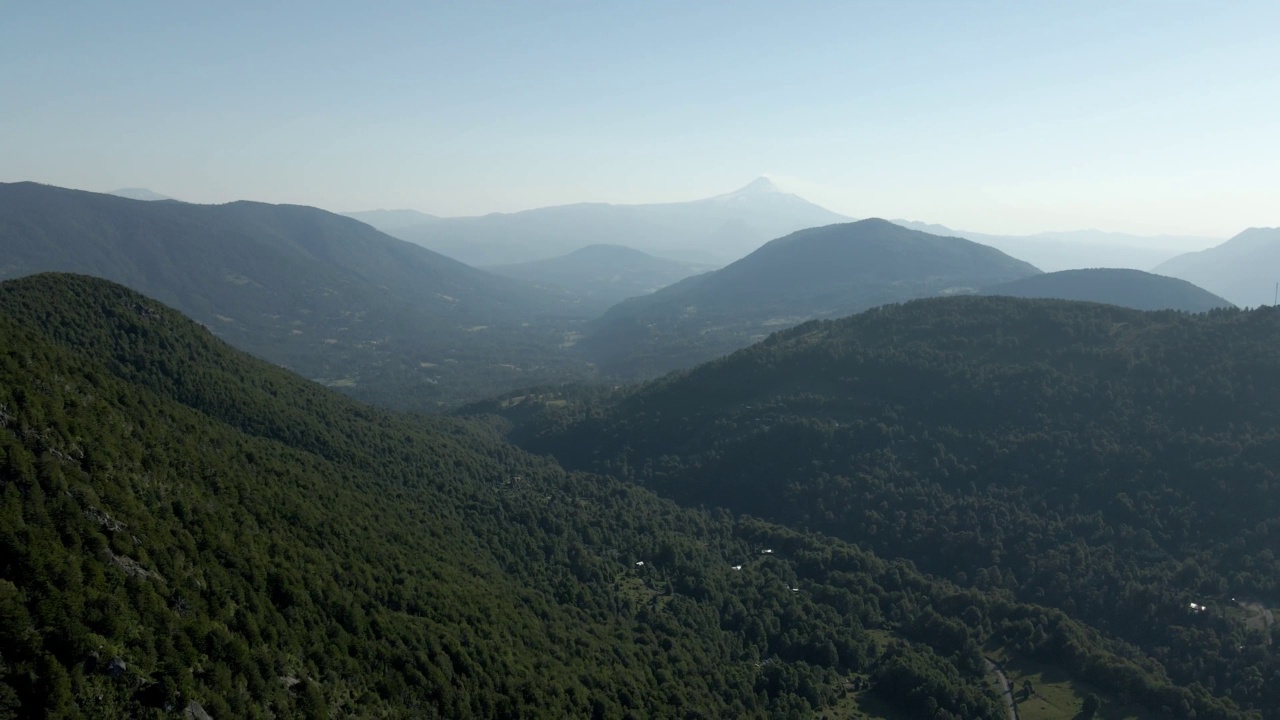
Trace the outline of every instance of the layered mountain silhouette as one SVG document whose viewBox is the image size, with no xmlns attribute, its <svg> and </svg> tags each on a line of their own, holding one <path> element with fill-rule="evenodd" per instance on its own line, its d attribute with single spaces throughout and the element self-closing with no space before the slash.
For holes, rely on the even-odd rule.
<svg viewBox="0 0 1280 720">
<path fill-rule="evenodd" d="M 1250 228 L 1223 243 L 1202 251 L 1183 254 L 1156 267 L 1155 272 L 1187 280 L 1224 297 L 1241 307 L 1255 307 L 1274 304 L 1276 283 L 1280 281 L 1280 228 Z"/>
<path fill-rule="evenodd" d="M 1014 257 L 1025 260 L 1047 272 L 1071 269 L 1084 269 L 1101 267 L 1148 270 L 1180 253 L 1212 246 L 1220 240 L 1210 237 L 1170 235 L 1145 236 L 1096 230 L 1045 232 L 1022 236 L 982 233 L 953 229 L 942 225 L 902 220 L 894 220 L 898 224 L 933 234 L 962 237 L 996 248 Z"/>
<path fill-rule="evenodd" d="M 1128 269 L 1111 269 L 1099 268 L 1062 271 L 1031 276 L 983 288 L 982 294 L 1029 298 L 1044 298 L 1105 303 L 1141 310 L 1177 310 L 1189 312 L 1203 312 L 1217 308 L 1234 307 L 1232 303 L 1184 280 Z"/>
<path fill-rule="evenodd" d="M 615 245 L 591 245 L 559 257 L 516 264 L 485 267 L 490 272 L 538 284 L 563 288 L 571 294 L 588 314 L 598 315 L 613 305 L 629 297 L 644 295 L 711 268 L 656 257 L 634 249 Z"/>
<path fill-rule="evenodd" d="M 475 266 L 511 264 L 556 257 L 593 244 L 622 245 L 661 257 L 703 264 L 721 265 L 744 256 L 768 240 L 804 228 L 850 220 L 792 194 L 781 192 L 768 178 L 760 178 L 737 191 L 701 200 L 674 203 L 623 205 L 584 203 L 473 217 L 438 218 L 411 225 L 383 225 L 387 232 Z M 361 219 L 382 222 L 379 218 L 357 213 Z"/>
<path fill-rule="evenodd" d="M 0 184 L 0 279 L 47 271 L 66 271 L 101 276 L 147 293 L 189 314 L 235 345 L 312 378 L 343 387 L 366 398 L 421 408 L 506 387 L 560 377 L 568 362 L 559 347 L 568 328 L 538 322 L 579 312 L 566 298 L 527 283 L 483 272 L 418 246 L 389 237 L 360 222 L 314 208 L 243 202 L 214 206 L 167 202 L 145 202 L 30 183 Z"/>
<path fill-rule="evenodd" d="M 594 330 L 581 345 L 605 370 L 626 375 L 643 375 L 689 366 L 755 342 L 770 333 L 814 318 L 837 317 L 883 304 L 943 294 L 968 294 L 993 284 L 1038 274 L 1038 269 L 992 248 L 959 238 L 937 236 L 902 227 L 878 218 L 799 231 L 772 241 L 746 257 L 719 270 L 692 277 L 647 296 L 631 298 L 610 309 L 594 324 Z"/>
</svg>

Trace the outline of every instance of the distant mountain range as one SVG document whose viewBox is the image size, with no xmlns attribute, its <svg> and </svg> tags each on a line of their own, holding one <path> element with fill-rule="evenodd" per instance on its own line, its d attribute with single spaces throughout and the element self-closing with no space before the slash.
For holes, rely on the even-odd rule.
<svg viewBox="0 0 1280 720">
<path fill-rule="evenodd" d="M 542 285 L 559 287 L 568 291 L 589 315 L 597 315 L 626 298 L 648 294 L 688 277 L 712 269 L 656 257 L 634 249 L 615 245 L 591 245 L 559 257 L 516 264 L 485 267 L 490 272 Z"/>
<path fill-rule="evenodd" d="M 1280 228 L 1250 228 L 1219 245 L 1202 251 L 1184 254 L 1163 263 L 1154 269 L 1159 273 L 1187 280 L 1222 296 L 1243 307 L 1255 307 L 1275 304 L 1276 283 L 1280 281 Z"/>
<path fill-rule="evenodd" d="M 1040 273 L 1038 269 L 990 247 L 959 238 L 938 236 L 902 227 L 878 218 L 803 230 L 772 241 L 742 259 L 716 271 L 692 277 L 652 294 L 623 301 L 600 318 L 581 346 L 597 364 L 614 373 L 643 376 L 692 365 L 745 346 L 775 331 L 815 318 L 834 318 L 886 303 L 945 294 L 971 294 L 983 287 Z"/>
<path fill-rule="evenodd" d="M 1232 303 L 1184 280 L 1162 276 L 1131 269 L 1080 269 L 1035 275 L 983 288 L 982 294 L 1029 298 L 1041 298 L 1098 302 L 1141 310 L 1179 310 L 1189 312 L 1202 312 L 1217 308 L 1234 307 Z"/>
<path fill-rule="evenodd" d="M 561 377 L 570 361 L 560 347 L 575 325 L 564 317 L 582 312 L 561 294 L 476 269 L 426 249 L 383 234 L 362 223 L 315 208 L 238 202 L 215 206 L 168 202 L 147 202 L 29 183 L 0 184 L 0 280 L 45 271 L 85 273 L 123 283 L 184 311 L 233 344 L 304 375 L 390 405 L 428 409 L 436 404 Z M 583 377 L 579 363 L 572 377 Z"/>
<path fill-rule="evenodd" d="M 380 210 L 343 213 L 384 231 L 475 266 L 506 265 L 556 257 L 593 244 L 625 245 L 658 256 L 700 264 L 723 265 L 745 256 L 765 242 L 797 230 L 855 220 L 780 190 L 770 179 L 762 177 L 733 193 L 687 202 L 627 205 L 583 203 L 472 217 L 439 217 L 412 210 Z M 1203 249 L 1220 242 L 1218 238 L 1175 235 L 1144 236 L 1095 230 L 1045 232 L 1022 236 L 973 232 L 918 221 L 894 220 L 896 224 L 940 236 L 959 237 L 990 246 L 1048 271 L 1102 267 L 1148 270 L 1178 254 Z"/>
<path fill-rule="evenodd" d="M 407 216 L 400 211 L 349 214 L 389 233 L 476 266 L 512 264 L 560 256 L 589 245 L 604 244 L 627 246 L 661 257 L 702 264 L 722 265 L 744 256 L 767 241 L 804 228 L 832 224 L 850 219 L 778 189 L 770 180 L 762 177 L 735 192 L 691 202 L 627 205 L 584 203 L 473 217 L 427 218 L 415 224 L 401 224 Z"/>
<path fill-rule="evenodd" d="M 370 225 L 384 232 L 441 220 L 436 216 L 408 209 L 391 210 L 378 209 L 370 211 L 346 212 L 341 214 L 353 218 Z"/>
<path fill-rule="evenodd" d="M 1062 270 L 1105 267 L 1149 270 L 1180 253 L 1209 247 L 1221 241 L 1217 238 L 1172 235 L 1144 236 L 1095 230 L 1045 232 L 1023 236 L 991 234 L 952 229 L 943 225 L 895 219 L 896 224 L 934 234 L 961 237 L 996 248 L 1010 255 L 1027 261 L 1047 272 Z"/>
<path fill-rule="evenodd" d="M 217 206 L 135 200 L 25 183 L 0 185 L 0 279 L 50 270 L 91 274 L 127 284 L 184 310 L 239 347 L 364 398 L 399 407 L 432 409 L 517 387 L 593 377 L 593 366 L 620 377 L 640 377 L 695 364 L 750 344 L 780 329 L 814 318 L 837 317 L 882 304 L 942 294 L 993 292 L 1082 299 L 1136 307 L 1199 310 L 1223 305 L 1222 299 L 1161 277 L 1098 271 L 1040 278 L 994 290 L 992 286 L 1039 274 L 1034 266 L 971 240 L 936 236 L 876 219 L 808 228 L 774 240 L 719 271 L 693 276 L 698 268 L 626 247 L 589 244 L 554 258 L 499 267 L 490 273 L 383 234 L 366 224 L 313 208 L 240 202 Z M 790 217 L 832 215 L 762 179 L 737 192 L 697 202 L 644 206 L 570 206 L 489 218 L 563 220 L 580 210 L 595 209 L 610 223 L 631 215 L 656 220 L 781 217 L 779 207 L 794 210 Z M 1225 256 L 1236 263 L 1202 286 L 1240 304 L 1241 287 L 1265 297 L 1275 285 L 1266 275 L 1278 246 L 1275 230 L 1255 229 L 1165 272 L 1196 283 L 1195 268 Z M 369 219 L 388 222 L 429 218 L 411 211 L 385 211 Z"/>
<path fill-rule="evenodd" d="M 173 200 L 173 198 L 160 194 L 145 188 L 123 188 L 112 191 L 108 194 L 130 199 L 144 201 L 154 201 Z"/>
</svg>

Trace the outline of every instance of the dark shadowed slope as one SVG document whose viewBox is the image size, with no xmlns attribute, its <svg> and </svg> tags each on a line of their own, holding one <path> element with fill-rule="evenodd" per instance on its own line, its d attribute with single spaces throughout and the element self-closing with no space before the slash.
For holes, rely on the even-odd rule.
<svg viewBox="0 0 1280 720">
<path fill-rule="evenodd" d="M 1205 693 L 1173 686 L 1160 668 L 1050 608 L 1011 602 L 1003 593 L 961 589 L 837 541 L 731 515 L 682 509 L 645 491 L 607 478 L 568 474 L 462 421 L 416 418 L 368 408 L 235 350 L 166 307 L 116 285 L 82 276 L 40 275 L 0 285 L 0 717 L 132 718 L 179 714 L 198 717 L 599 717 L 812 717 L 873 698 L 894 717 L 996 718 L 1003 709 L 987 686 L 981 647 L 1053 643 L 1064 659 L 1058 670 L 1149 705 L 1164 703 L 1223 720 L 1248 718 Z"/>
<path fill-rule="evenodd" d="M 659 204 L 621 205 L 585 203 L 474 217 L 442 218 L 416 225 L 389 229 L 392 234 L 477 266 L 519 263 L 559 256 L 592 244 L 622 245 L 660 256 L 687 262 L 718 265 L 738 259 L 770 239 L 803 228 L 845 221 L 850 219 L 778 189 L 764 177 L 735 192 L 695 201 Z"/>
<path fill-rule="evenodd" d="M 1104 303 L 1141 310 L 1177 310 L 1189 312 L 1202 312 L 1217 308 L 1234 307 L 1230 302 L 1186 281 L 1130 269 L 1098 269 L 1062 270 L 985 287 L 981 294 L 1029 298 L 1040 298 L 1070 300 Z"/>
<path fill-rule="evenodd" d="M 656 257 L 634 249 L 615 245 L 591 245 L 559 257 L 511 265 L 492 266 L 485 269 L 494 273 L 542 285 L 561 287 L 568 291 L 588 314 L 599 315 L 615 304 L 630 297 L 648 294 L 688 277 L 710 269 Z"/>
<path fill-rule="evenodd" d="M 1280 281 L 1280 228 L 1250 228 L 1220 245 L 1203 251 L 1184 254 L 1159 265 L 1154 272 L 1184 279 L 1221 296 L 1242 307 L 1255 307 L 1274 304 L 1276 283 Z"/>
<path fill-rule="evenodd" d="M 1037 274 L 1037 268 L 988 247 L 958 238 L 941 237 L 905 228 L 877 219 L 808 229 L 771 241 L 752 254 L 720 270 L 693 277 L 647 296 L 630 299 L 610 309 L 596 324 L 583 346 L 605 370 L 625 375 L 643 375 L 692 365 L 747 345 L 775 331 L 814 318 L 840 316 L 882 304 L 942 294 L 971 293 L 986 285 Z"/>
<path fill-rule="evenodd" d="M 566 329 L 563 322 L 534 323 L 575 311 L 564 299 L 522 282 L 493 275 L 383 234 L 359 222 L 314 208 L 241 202 L 217 206 L 137 201 L 28 183 L 0 184 L 0 279 L 51 270 L 86 273 L 123 283 L 179 308 L 237 346 L 315 379 L 343 386 L 367 398 L 419 408 L 526 384 L 533 378 L 554 379 L 571 370 L 559 349 Z"/>
</svg>

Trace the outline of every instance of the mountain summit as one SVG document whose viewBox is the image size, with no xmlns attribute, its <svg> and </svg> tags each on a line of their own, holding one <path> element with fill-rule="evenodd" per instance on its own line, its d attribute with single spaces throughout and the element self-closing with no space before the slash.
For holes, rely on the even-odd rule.
<svg viewBox="0 0 1280 720">
<path fill-rule="evenodd" d="M 777 187 L 775 183 L 767 176 L 760 176 L 747 185 L 730 194 L 733 195 L 742 195 L 766 193 L 782 193 L 783 191 Z"/>
<path fill-rule="evenodd" d="M 584 345 L 601 368 L 624 375 L 646 375 L 688 366 L 745 346 L 779 330 L 810 319 L 838 317 L 879 305 L 941 294 L 967 294 L 989 285 L 1038 274 L 1037 268 L 992 248 L 959 238 L 935 236 L 876 219 L 806 229 L 772 240 L 748 256 L 717 271 L 692 277 L 646 296 L 631 298 L 608 310 Z"/>
</svg>

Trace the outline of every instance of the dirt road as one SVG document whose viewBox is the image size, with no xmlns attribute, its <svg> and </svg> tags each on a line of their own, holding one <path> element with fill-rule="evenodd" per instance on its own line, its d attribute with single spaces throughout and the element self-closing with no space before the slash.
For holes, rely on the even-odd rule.
<svg viewBox="0 0 1280 720">
<path fill-rule="evenodd" d="M 988 658 L 986 661 L 989 672 L 995 673 L 1002 696 L 1007 704 L 1009 720 L 1020 720 L 1011 687 L 1006 676 L 1003 672 L 999 665 Z"/>
</svg>

